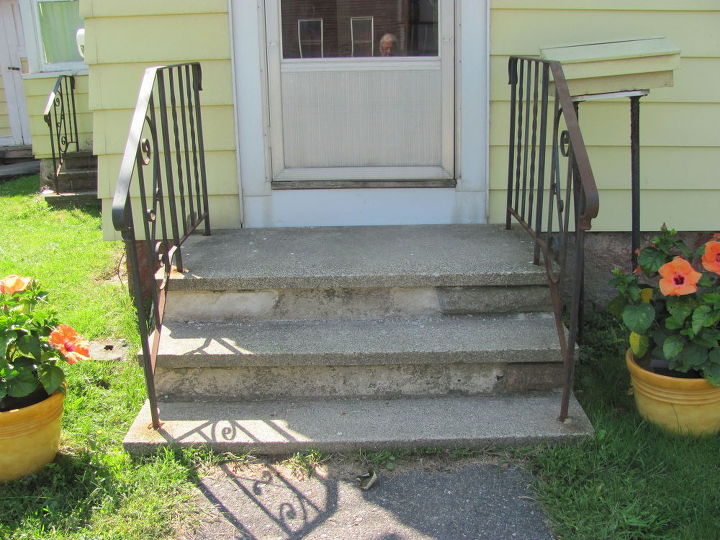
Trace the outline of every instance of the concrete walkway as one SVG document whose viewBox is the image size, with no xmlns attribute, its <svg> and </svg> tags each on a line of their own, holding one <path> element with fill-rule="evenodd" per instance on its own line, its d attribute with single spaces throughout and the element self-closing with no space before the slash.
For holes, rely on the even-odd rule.
<svg viewBox="0 0 720 540">
<path fill-rule="evenodd" d="M 443 540 L 466 539 L 552 539 L 543 511 L 533 499 L 530 473 L 518 466 L 504 466 L 474 459 L 466 459 L 443 464 L 431 459 L 398 466 L 395 471 L 379 470 L 377 482 L 367 491 L 360 490 L 355 477 L 364 470 L 360 465 L 334 464 L 320 466 L 312 478 L 302 478 L 286 465 L 271 464 L 253 465 L 222 465 L 200 480 L 201 497 L 207 509 L 200 527 L 181 536 L 184 540 L 217 539 L 267 540 L 316 539 L 392 540 L 438 539 Z"/>
</svg>

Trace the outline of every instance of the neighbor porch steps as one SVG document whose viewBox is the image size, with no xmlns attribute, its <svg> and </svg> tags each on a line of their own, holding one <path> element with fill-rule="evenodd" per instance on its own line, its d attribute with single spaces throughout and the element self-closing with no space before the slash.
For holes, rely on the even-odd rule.
<svg viewBox="0 0 720 540">
<path fill-rule="evenodd" d="M 210 237 L 192 236 L 183 248 L 184 274 L 173 275 L 169 283 L 165 325 L 157 359 L 156 378 L 162 424 L 160 431 L 151 430 L 147 403 L 124 440 L 127 450 L 138 453 L 150 451 L 159 444 L 207 444 L 221 450 L 281 454 L 311 448 L 337 452 L 349 449 L 435 445 L 471 446 L 582 437 L 593 430 L 579 405 L 573 399 L 570 418 L 562 424 L 558 420 L 562 374 L 560 351 L 543 268 L 531 264 L 532 248 L 524 235 L 495 226 L 451 225 L 443 226 L 351 227 L 217 231 Z"/>
</svg>

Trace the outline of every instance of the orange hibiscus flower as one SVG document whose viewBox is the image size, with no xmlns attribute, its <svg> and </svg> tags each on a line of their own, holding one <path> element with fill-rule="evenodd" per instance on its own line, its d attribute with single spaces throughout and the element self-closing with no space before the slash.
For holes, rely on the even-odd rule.
<svg viewBox="0 0 720 540">
<path fill-rule="evenodd" d="M 711 240 L 705 244 L 705 250 L 702 259 L 702 265 L 707 270 L 720 275 L 720 241 Z"/>
<path fill-rule="evenodd" d="M 663 295 L 668 296 L 680 296 L 696 292 L 697 288 L 697 283 L 703 275 L 699 272 L 695 271 L 688 261 L 680 257 L 676 257 L 673 260 L 660 267 L 658 271 L 662 278 L 659 282 L 659 286 Z"/>
<path fill-rule="evenodd" d="M 89 359 L 89 347 L 88 342 L 71 327 L 64 324 L 59 324 L 50 334 L 49 339 L 49 343 L 61 352 L 69 364 L 73 364 L 79 361 Z"/>
<path fill-rule="evenodd" d="M 16 275 L 9 275 L 0 281 L 0 293 L 11 294 L 24 291 L 30 284 L 32 282 L 32 278 L 28 277 L 23 277 Z"/>
</svg>

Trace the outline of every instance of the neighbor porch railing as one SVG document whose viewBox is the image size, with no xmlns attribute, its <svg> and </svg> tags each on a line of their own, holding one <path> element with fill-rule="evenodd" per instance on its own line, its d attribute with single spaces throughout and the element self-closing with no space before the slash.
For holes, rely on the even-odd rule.
<svg viewBox="0 0 720 540">
<path fill-rule="evenodd" d="M 598 214 L 600 200 L 578 121 L 577 113 L 560 63 L 533 58 L 513 57 L 509 60 L 509 83 L 511 87 L 510 124 L 506 226 L 509 230 L 513 217 L 535 240 L 534 263 L 545 265 L 549 282 L 555 319 L 564 364 L 564 385 L 561 404 L 560 421 L 566 420 L 574 378 L 575 350 L 582 315 L 584 262 L 584 233 L 591 228 L 591 222 Z M 565 281 L 572 277 L 569 299 L 567 331 L 563 320 L 562 292 Z M 573 250 L 571 266 L 567 255 Z"/>
<path fill-rule="evenodd" d="M 115 229 L 121 232 L 127 251 L 129 272 L 140 330 L 143 366 L 153 427 L 157 429 L 160 424 L 154 380 L 155 365 L 162 328 L 168 281 L 171 271 L 183 272 L 183 267 L 180 247 L 190 234 L 203 223 L 205 235 L 210 235 L 210 225 L 200 101 L 201 81 L 200 63 L 185 63 L 175 65 L 149 68 L 145 71 L 133 116 L 112 204 L 112 218 Z"/>
<path fill-rule="evenodd" d="M 79 151 L 79 143 L 76 108 L 75 103 L 75 91 L 76 81 L 73 75 L 61 75 L 57 77 L 53 90 L 50 92 L 43 116 L 45 121 L 49 128 L 53 168 L 53 176 L 56 192 L 59 192 L 59 175 L 66 158 L 72 146 L 74 146 L 75 151 Z"/>
</svg>

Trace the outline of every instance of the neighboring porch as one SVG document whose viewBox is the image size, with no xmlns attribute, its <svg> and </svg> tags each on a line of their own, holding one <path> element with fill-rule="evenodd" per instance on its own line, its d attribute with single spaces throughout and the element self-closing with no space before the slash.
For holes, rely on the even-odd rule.
<svg viewBox="0 0 720 540">
<path fill-rule="evenodd" d="M 558 422 L 564 371 L 544 268 L 532 264 L 533 247 L 526 234 L 493 225 L 450 225 L 446 226 L 347 227 L 215 231 L 211 236 L 191 236 L 182 247 L 183 274 L 174 273 L 168 281 L 163 330 L 154 372 L 162 427 L 157 431 L 147 428 L 151 421 L 147 403 L 125 439 L 126 448 L 135 453 L 149 452 L 158 444 L 207 444 L 219 450 L 285 454 L 309 448 L 334 451 L 362 448 L 425 446 L 480 446 L 582 437 L 593 429 L 573 397 L 568 420 Z"/>
</svg>

